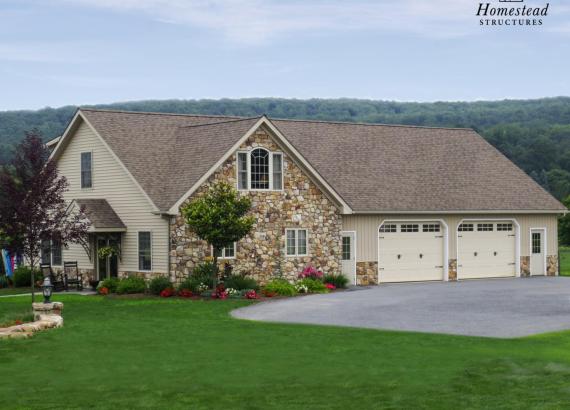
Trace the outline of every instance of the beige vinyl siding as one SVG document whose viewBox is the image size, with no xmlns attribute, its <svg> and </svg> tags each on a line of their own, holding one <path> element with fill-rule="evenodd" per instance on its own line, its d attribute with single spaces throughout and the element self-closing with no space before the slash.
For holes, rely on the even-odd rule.
<svg viewBox="0 0 570 410">
<path fill-rule="evenodd" d="M 152 271 L 164 273 L 168 271 L 168 221 L 162 217 L 151 213 L 153 209 L 150 203 L 125 170 L 90 127 L 86 123 L 82 122 L 73 135 L 58 161 L 58 167 L 61 174 L 67 178 L 69 185 L 69 190 L 65 195 L 66 200 L 81 198 L 105 198 L 127 227 L 127 232 L 123 234 L 122 247 L 122 257 L 119 263 L 119 271 L 138 271 L 138 231 L 152 231 Z M 86 189 L 81 189 L 80 173 L 80 160 L 81 152 L 92 151 L 92 188 Z M 82 268 L 93 268 L 93 261 L 90 261 L 82 247 L 78 245 L 72 245 L 67 249 L 63 248 L 63 260 L 77 260 Z"/>
<path fill-rule="evenodd" d="M 449 259 L 456 259 L 457 248 L 456 243 L 456 230 L 459 223 L 463 218 L 485 220 L 485 218 L 493 219 L 514 219 L 520 224 L 521 256 L 529 256 L 530 250 L 530 228 L 547 228 L 547 255 L 558 255 L 557 224 L 558 216 L 549 214 L 494 215 L 490 214 L 471 215 L 467 214 L 463 215 L 407 215 L 343 215 L 343 231 L 357 231 L 357 247 L 356 254 L 357 262 L 376 261 L 378 257 L 378 227 L 385 220 L 428 220 L 441 219 L 445 221 L 449 228 Z"/>
</svg>

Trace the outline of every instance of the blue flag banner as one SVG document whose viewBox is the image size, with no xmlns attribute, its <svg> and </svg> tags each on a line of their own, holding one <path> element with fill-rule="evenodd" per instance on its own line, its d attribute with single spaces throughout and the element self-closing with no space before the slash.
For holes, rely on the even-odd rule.
<svg viewBox="0 0 570 410">
<path fill-rule="evenodd" d="M 8 251 L 3 249 L 1 252 L 2 259 L 2 263 L 4 264 L 5 271 L 7 276 L 10 277 L 13 275 L 13 268 L 12 259 L 9 252 Z"/>
</svg>

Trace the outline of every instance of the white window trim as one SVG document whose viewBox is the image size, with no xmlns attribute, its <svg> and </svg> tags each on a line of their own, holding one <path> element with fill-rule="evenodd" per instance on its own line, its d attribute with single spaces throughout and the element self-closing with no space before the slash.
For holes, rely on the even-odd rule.
<svg viewBox="0 0 570 410">
<path fill-rule="evenodd" d="M 79 182 L 80 188 L 81 190 L 86 191 L 93 190 L 94 184 L 93 160 L 94 156 L 92 150 L 88 150 L 86 151 L 81 151 L 80 154 L 80 178 Z M 82 162 L 81 158 L 84 153 L 90 153 L 91 160 L 90 163 L 91 183 L 91 187 L 83 187 L 82 171 Z"/>
<path fill-rule="evenodd" d="M 63 262 L 64 258 L 63 253 L 63 246 L 60 242 L 61 258 L 61 263 L 57 264 L 54 263 L 53 241 L 53 240 L 54 239 L 50 239 L 49 242 L 50 242 L 49 249 L 50 258 L 50 262 L 49 262 L 51 266 L 59 267 L 63 266 Z M 43 263 L 43 249 L 40 244 L 40 262 Z"/>
<path fill-rule="evenodd" d="M 153 231 L 151 230 L 141 230 L 137 231 L 137 267 L 139 272 L 152 272 L 153 270 L 154 259 L 153 250 Z M 139 259 L 140 255 L 140 233 L 150 233 L 150 268 L 149 270 L 145 270 L 140 268 L 140 263 Z"/>
<path fill-rule="evenodd" d="M 237 242 L 233 242 L 234 256 L 229 257 L 225 256 L 225 249 L 222 249 L 222 256 L 218 257 L 218 260 L 229 260 L 236 259 L 237 247 Z M 214 249 L 212 245 L 211 248 L 211 254 L 214 255 Z"/>
<path fill-rule="evenodd" d="M 246 150 L 238 150 L 235 155 L 236 181 L 236 188 L 240 191 L 258 191 L 262 192 L 275 191 L 284 191 L 284 153 L 280 151 L 272 151 L 260 146 L 257 147 L 251 147 Z M 256 149 L 261 149 L 268 152 L 269 178 L 269 189 L 255 189 L 251 188 L 251 153 Z M 281 155 L 281 189 L 274 189 L 273 178 L 273 154 L 277 154 Z M 247 173 L 247 188 L 239 188 L 239 153 L 246 153 Z"/>
<path fill-rule="evenodd" d="M 309 256 L 309 228 L 285 228 L 285 253 L 286 257 L 300 257 Z M 289 254 L 288 252 L 287 235 L 288 231 L 296 231 L 295 238 L 295 254 Z M 299 238 L 298 231 L 305 231 L 306 233 L 305 239 L 306 241 L 305 247 L 306 253 L 302 254 L 298 253 L 299 247 Z"/>
</svg>

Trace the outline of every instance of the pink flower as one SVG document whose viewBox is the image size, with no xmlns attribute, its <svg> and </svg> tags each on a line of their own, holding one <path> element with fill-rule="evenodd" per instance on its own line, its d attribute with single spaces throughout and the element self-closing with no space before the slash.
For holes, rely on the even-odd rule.
<svg viewBox="0 0 570 410">
<path fill-rule="evenodd" d="M 314 267 L 309 265 L 297 276 L 302 279 L 306 278 L 317 279 L 322 279 L 323 275 L 322 271 L 318 270 Z"/>
</svg>

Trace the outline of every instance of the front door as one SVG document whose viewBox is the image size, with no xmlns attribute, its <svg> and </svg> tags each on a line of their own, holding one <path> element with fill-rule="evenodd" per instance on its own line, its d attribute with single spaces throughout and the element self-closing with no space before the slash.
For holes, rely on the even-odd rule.
<svg viewBox="0 0 570 410">
<path fill-rule="evenodd" d="M 530 271 L 531 275 L 545 275 L 545 263 L 544 234 L 544 230 L 540 229 L 531 229 L 531 246 L 530 267 Z"/>
<path fill-rule="evenodd" d="M 355 232 L 342 232 L 342 273 L 349 279 L 349 283 L 355 285 L 355 278 L 356 274 L 355 269 Z"/>
<path fill-rule="evenodd" d="M 116 253 L 112 255 L 104 257 L 99 257 L 99 249 L 106 247 L 111 247 L 117 249 L 119 248 L 120 237 L 117 235 L 98 235 L 96 241 L 97 247 L 96 247 L 98 279 L 103 280 L 110 277 L 118 277 L 118 256 Z"/>
</svg>

